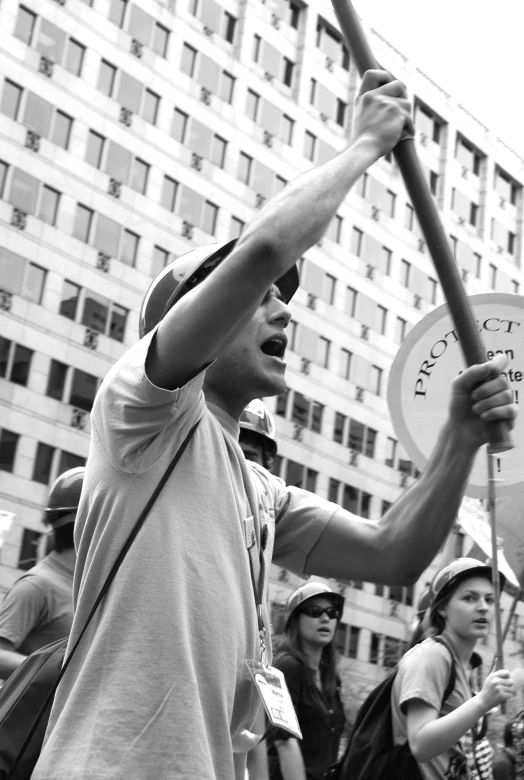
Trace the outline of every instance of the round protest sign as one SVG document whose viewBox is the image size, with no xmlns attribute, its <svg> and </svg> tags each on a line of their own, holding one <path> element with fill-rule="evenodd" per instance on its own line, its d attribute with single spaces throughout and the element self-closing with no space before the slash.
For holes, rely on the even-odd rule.
<svg viewBox="0 0 524 780">
<path fill-rule="evenodd" d="M 434 310 L 413 328 L 402 344 L 391 369 L 388 387 L 388 400 L 391 417 L 398 438 L 417 467 L 423 470 L 435 445 L 438 433 L 447 416 L 452 380 L 466 367 L 459 340 L 447 306 L 443 305 Z M 485 345 L 488 358 L 492 358 L 497 354 L 504 354 L 508 361 L 505 371 L 516 405 L 524 395 L 524 297 L 502 293 L 489 293 L 470 297 L 479 331 Z M 524 493 L 523 445 L 524 441 L 524 415 L 520 414 L 517 419 L 513 434 L 515 448 L 497 457 L 497 496 L 506 496 Z M 487 496 L 487 459 L 483 447 L 476 457 L 466 492 L 470 497 L 483 498 Z"/>
</svg>

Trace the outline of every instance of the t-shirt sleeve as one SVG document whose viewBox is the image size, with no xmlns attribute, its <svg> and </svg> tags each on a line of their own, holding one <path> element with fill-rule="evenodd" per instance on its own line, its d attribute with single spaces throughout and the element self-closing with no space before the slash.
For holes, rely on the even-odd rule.
<svg viewBox="0 0 524 780">
<path fill-rule="evenodd" d="M 17 649 L 22 645 L 25 639 L 40 623 L 46 613 L 46 597 L 42 590 L 31 582 L 30 578 L 23 578 L 17 582 L 13 586 L 6 594 L 0 612 L 0 638 L 8 640 Z"/>
<path fill-rule="evenodd" d="M 402 659 L 399 670 L 399 704 L 403 714 L 406 714 L 406 705 L 410 700 L 418 699 L 432 707 L 439 713 L 441 709 L 443 697 L 450 678 L 452 662 L 449 652 L 446 648 L 435 642 L 424 642 Z"/>
<path fill-rule="evenodd" d="M 275 544 L 273 554 L 273 562 L 299 575 L 304 576 L 308 555 L 320 537 L 334 513 L 338 510 L 338 506 L 308 491 L 293 487 L 287 487 L 282 480 L 274 478 L 277 482 L 277 495 L 275 509 Z"/>
<path fill-rule="evenodd" d="M 195 421 L 202 416 L 205 404 L 202 389 L 204 370 L 182 387 L 171 391 L 156 387 L 147 377 L 145 363 L 150 345 L 156 331 L 153 331 L 126 352 L 107 374 L 96 396 L 91 417 L 92 427 L 100 442 L 108 459 L 116 469 L 129 473 L 141 473 L 155 463 L 165 450 L 166 437 L 173 443 L 179 437 L 181 441 Z"/>
<path fill-rule="evenodd" d="M 273 665 L 283 673 L 295 710 L 298 711 L 304 679 L 304 667 L 298 659 L 289 654 L 285 654 L 276 657 L 273 661 Z M 268 735 L 268 742 L 271 743 L 277 740 L 287 740 L 294 737 L 291 733 L 285 730 L 274 727 L 270 731 Z"/>
</svg>

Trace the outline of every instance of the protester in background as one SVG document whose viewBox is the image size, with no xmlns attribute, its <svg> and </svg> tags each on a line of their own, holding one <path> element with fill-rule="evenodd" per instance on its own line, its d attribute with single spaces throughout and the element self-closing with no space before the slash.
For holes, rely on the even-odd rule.
<svg viewBox="0 0 524 780">
<path fill-rule="evenodd" d="M 435 577 L 432 584 L 433 597 L 429 612 L 429 637 L 414 647 L 401 659 L 391 695 L 394 743 L 399 746 L 407 741 L 424 780 L 451 780 L 458 777 L 473 780 L 492 780 L 491 749 L 484 735 L 484 715 L 511 695 L 512 683 L 508 670 L 498 670 L 488 676 L 477 694 L 473 671 L 479 667 L 481 659 L 474 651 L 478 641 L 488 637 L 494 616 L 494 599 L 491 568 L 472 558 L 459 558 L 446 565 Z M 444 696 L 451 677 L 454 663 L 456 684 L 448 697 Z M 441 637 L 444 644 L 432 640 L 433 635 Z"/>
<path fill-rule="evenodd" d="M 344 598 L 324 584 L 313 582 L 301 586 L 290 595 L 286 609 L 286 635 L 275 656 L 274 665 L 283 672 L 291 695 L 302 734 L 302 741 L 281 730 L 271 729 L 268 738 L 268 748 L 270 775 L 271 780 L 322 780 L 329 766 L 337 760 L 340 741 L 345 722 L 345 717 L 340 695 L 340 681 L 337 673 L 335 635 L 343 612 Z"/>
<path fill-rule="evenodd" d="M 254 399 L 242 412 L 239 421 L 240 430 L 239 435 L 239 442 L 246 460 L 257 463 L 272 473 L 277 452 L 276 432 L 274 419 L 266 405 L 259 399 Z"/>
<path fill-rule="evenodd" d="M 72 595 L 75 554 L 73 535 L 75 519 L 79 503 L 85 469 L 81 467 L 69 470 L 60 475 L 51 488 L 44 516 L 44 523 L 49 526 L 54 550 L 15 582 L 5 596 L 0 612 L 0 679 L 7 679 L 32 652 L 69 635 L 73 617 Z"/>
<path fill-rule="evenodd" d="M 427 627 L 424 624 L 424 619 L 431 602 L 432 593 L 430 584 L 426 584 L 426 585 L 420 594 L 417 603 L 414 624 L 412 628 L 412 633 L 408 650 L 409 649 L 419 643 L 424 637 L 424 633 Z"/>
<path fill-rule="evenodd" d="M 509 722 L 505 724 L 503 735 L 504 739 L 504 746 L 496 751 L 493 760 L 493 780 L 516 780 L 517 776 L 517 761 L 514 749 L 513 731 L 514 725 L 520 725 L 513 722 Z"/>
<path fill-rule="evenodd" d="M 78 554 L 74 584 L 75 613 L 69 646 L 77 640 L 102 585 L 130 529 L 190 431 L 195 434 L 160 495 L 83 639 L 55 695 L 44 746 L 33 776 L 34 780 L 126 780 L 131 776 L 170 780 L 226 780 L 245 776 L 245 753 L 259 736 L 251 730 L 261 702 L 245 661 L 261 659 L 260 636 L 264 630 L 269 659 L 267 586 L 271 561 L 298 574 L 405 585 L 413 583 L 434 557 L 453 524 L 477 451 L 487 440 L 486 422 L 505 419 L 511 427 L 516 411 L 503 370 L 507 361 L 502 355 L 463 371 L 452 383 L 448 413 L 425 472 L 380 521 L 361 518 L 311 492 L 287 486 L 280 479 L 246 461 L 237 441 L 241 411 L 255 398 L 277 395 L 285 391 L 288 304 L 298 286 L 297 261 L 322 238 L 354 183 L 406 133 L 413 134 L 411 108 L 403 85 L 382 70 L 365 73 L 355 102 L 353 135 L 346 147 L 327 162 L 298 176 L 261 209 L 236 242 L 196 248 L 166 266 L 147 291 L 140 316 L 141 339 L 109 370 L 96 395 L 91 416 L 91 445 L 75 533 Z"/>
</svg>

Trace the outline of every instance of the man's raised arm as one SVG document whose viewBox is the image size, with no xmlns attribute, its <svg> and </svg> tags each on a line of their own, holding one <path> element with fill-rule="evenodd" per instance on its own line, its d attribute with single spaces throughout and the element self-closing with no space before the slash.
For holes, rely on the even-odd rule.
<svg viewBox="0 0 524 780">
<path fill-rule="evenodd" d="M 150 380 L 159 387 L 174 389 L 182 386 L 223 352 L 253 315 L 270 286 L 291 268 L 300 256 L 320 239 L 352 186 L 368 167 L 394 147 L 406 126 L 411 127 L 410 105 L 406 99 L 404 87 L 383 71 L 371 71 L 364 75 L 359 96 L 352 140 L 344 150 L 330 161 L 301 175 L 270 201 L 246 230 L 233 251 L 204 281 L 178 301 L 161 322 L 149 352 L 147 370 Z"/>
</svg>

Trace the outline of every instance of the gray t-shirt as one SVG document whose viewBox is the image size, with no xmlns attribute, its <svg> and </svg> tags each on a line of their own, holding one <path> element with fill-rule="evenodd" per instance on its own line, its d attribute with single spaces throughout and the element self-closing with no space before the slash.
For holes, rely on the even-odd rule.
<svg viewBox="0 0 524 780">
<path fill-rule="evenodd" d="M 70 642 L 77 637 L 96 596 L 131 527 L 193 423 L 200 418 L 199 427 L 128 554 L 58 690 L 42 754 L 33 776 L 34 780 L 127 780 L 131 777 L 158 780 L 230 780 L 243 769 L 233 758 L 232 739 L 242 728 L 250 728 L 259 706 L 245 660 L 258 658 L 259 643 L 245 532 L 245 519 L 253 514 L 258 545 L 266 524 L 266 594 L 271 559 L 302 574 L 308 555 L 338 507 L 308 492 L 289 487 L 263 469 L 247 463 L 238 444 L 238 424 L 220 409 L 206 406 L 202 391 L 203 373 L 175 392 L 159 389 L 148 380 L 144 367 L 151 334 L 129 351 L 107 375 L 96 398 L 92 414 L 92 440 L 76 528 L 78 553 L 74 595 L 76 611 Z"/>
<path fill-rule="evenodd" d="M 53 552 L 32 568 L 16 582 L 6 594 L 0 612 L 0 637 L 12 643 L 17 651 L 24 655 L 28 655 L 46 645 L 68 636 L 73 618 L 73 572 L 60 561 L 60 553 Z"/>
<path fill-rule="evenodd" d="M 455 662 L 456 678 L 454 689 L 443 704 L 443 697 L 450 678 L 452 663 L 450 652 L 445 646 L 429 638 L 407 652 L 400 661 L 398 673 L 392 687 L 392 715 L 393 735 L 395 744 L 404 744 L 407 740 L 406 704 L 411 700 L 418 699 L 433 707 L 441 717 L 450 713 L 472 697 L 472 689 L 466 673 L 462 664 Z M 453 780 L 457 778 L 472 780 L 479 780 L 475 765 L 471 731 L 469 731 L 452 748 L 428 762 L 418 764 L 424 780 Z M 486 740 L 482 744 L 483 751 L 487 748 Z M 474 655 L 476 665 L 479 660 L 478 656 Z M 448 643 L 452 649 L 452 642 L 447 638 Z"/>
</svg>

